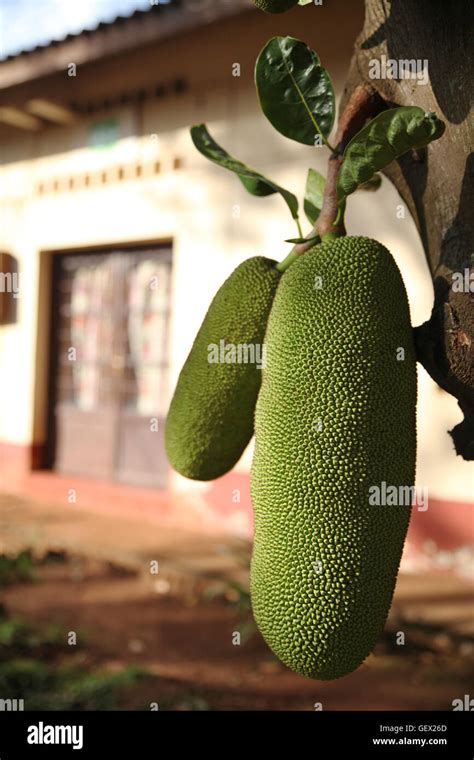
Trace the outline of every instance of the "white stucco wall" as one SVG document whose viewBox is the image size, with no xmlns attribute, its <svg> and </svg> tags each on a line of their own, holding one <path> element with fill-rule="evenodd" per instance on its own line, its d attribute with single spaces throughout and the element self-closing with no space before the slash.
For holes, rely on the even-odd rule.
<svg viewBox="0 0 474 760">
<path fill-rule="evenodd" d="M 23 443 L 43 441 L 46 435 L 46 396 L 47 346 L 43 330 L 37 345 L 39 307 L 43 308 L 47 293 L 39 290 L 41 252 L 128 242 L 173 241 L 172 345 L 170 386 L 174 383 L 208 305 L 217 288 L 241 260 L 257 254 L 282 260 L 290 248 L 283 241 L 297 232 L 281 198 L 256 199 L 248 195 L 235 177 L 206 162 L 191 145 L 187 124 L 206 120 L 216 139 L 237 156 L 303 197 L 307 167 L 311 166 L 325 172 L 326 149 L 306 148 L 279 137 L 257 111 L 254 92 L 243 92 L 232 106 L 226 95 L 218 91 L 199 106 L 191 96 L 183 96 L 167 106 L 170 118 L 151 105 L 145 112 L 146 137 L 127 137 L 105 151 L 83 148 L 55 153 L 53 134 L 50 145 L 43 144 L 43 157 L 0 167 L 0 248 L 19 258 L 21 277 L 18 323 L 0 328 L 0 442 Z M 347 232 L 375 237 L 391 250 L 402 272 L 409 296 L 413 322 L 416 326 L 429 317 L 434 293 L 419 238 L 409 214 L 399 219 L 400 197 L 386 179 L 378 193 L 358 193 L 348 201 Z M 455 456 L 447 431 L 462 417 L 454 400 L 435 385 L 420 368 L 419 439 L 418 480 L 438 497 L 467 500 L 472 492 L 472 467 Z M 38 195 L 34 190 L 40 180 L 98 172 L 120 166 L 132 167 L 141 162 L 145 176 L 132 180 Z M 248 470 L 251 447 L 239 463 L 238 470 Z M 161 161 L 161 174 L 151 174 L 154 161 Z M 176 157 L 183 163 L 180 169 L 172 169 Z"/>
</svg>

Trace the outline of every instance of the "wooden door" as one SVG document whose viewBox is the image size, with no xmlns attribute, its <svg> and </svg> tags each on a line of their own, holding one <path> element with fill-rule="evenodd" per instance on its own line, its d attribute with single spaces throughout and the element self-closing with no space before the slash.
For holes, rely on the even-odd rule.
<svg viewBox="0 0 474 760">
<path fill-rule="evenodd" d="M 168 390 L 168 330 L 170 303 L 171 252 L 168 248 L 143 250 L 64 254 L 55 257 L 53 283 L 54 369 L 54 466 L 59 472 L 162 488 L 166 486 L 168 468 L 164 451 L 163 432 Z"/>
</svg>

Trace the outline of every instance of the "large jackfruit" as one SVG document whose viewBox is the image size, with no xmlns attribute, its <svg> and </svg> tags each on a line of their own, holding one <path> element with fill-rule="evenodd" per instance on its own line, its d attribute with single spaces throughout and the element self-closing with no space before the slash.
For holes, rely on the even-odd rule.
<svg viewBox="0 0 474 760">
<path fill-rule="evenodd" d="M 265 330 L 273 299 L 281 276 L 275 267 L 276 262 L 262 257 L 254 257 L 243 262 L 222 285 L 211 304 L 180 374 L 168 414 L 165 429 L 165 441 L 168 458 L 172 467 L 188 479 L 209 480 L 219 477 L 231 469 L 241 456 L 253 433 L 254 409 L 260 385 L 265 354 L 263 348 Z"/>
<path fill-rule="evenodd" d="M 266 336 L 267 360 L 256 408 L 256 443 L 250 484 L 255 515 L 255 533 L 251 572 L 252 607 L 259 629 L 273 651 L 286 665 L 309 677 L 332 680 L 356 669 L 370 652 L 383 627 L 390 606 L 410 514 L 410 506 L 371 506 L 382 486 L 410 487 L 414 484 L 416 440 L 416 366 L 407 299 L 401 276 L 390 253 L 380 243 L 361 237 L 344 237 L 316 246 L 300 258 L 283 275 L 269 319 Z M 407 499 L 406 488 L 399 500 Z"/>
<path fill-rule="evenodd" d="M 254 0 L 256 7 L 266 12 L 271 13 L 281 13 L 285 12 L 294 7 L 298 4 L 298 0 Z"/>
</svg>

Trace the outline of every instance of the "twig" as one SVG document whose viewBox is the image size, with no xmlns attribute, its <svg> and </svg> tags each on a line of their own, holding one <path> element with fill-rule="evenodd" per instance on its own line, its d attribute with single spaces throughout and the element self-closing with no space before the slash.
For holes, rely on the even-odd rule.
<svg viewBox="0 0 474 760">
<path fill-rule="evenodd" d="M 316 235 L 325 235 L 329 233 L 345 234 L 343 221 L 337 225 L 332 224 L 336 218 L 338 209 L 337 205 L 336 184 L 344 150 L 348 142 L 364 125 L 367 120 L 381 111 L 385 106 L 384 101 L 370 85 L 363 84 L 357 86 L 350 97 L 340 117 L 336 134 L 336 147 L 334 152 L 330 155 L 322 209 L 318 219 L 314 227 L 307 237 L 312 238 Z M 313 242 L 296 244 L 284 263 L 290 262 L 303 254 L 313 246 Z"/>
<path fill-rule="evenodd" d="M 312 238 L 333 233 L 337 235 L 345 234 L 343 215 L 340 215 L 340 220 L 337 225 L 334 225 L 338 212 L 336 185 L 345 147 L 352 138 L 364 125 L 367 120 L 382 111 L 385 107 L 385 102 L 375 90 L 368 83 L 356 86 L 340 116 L 336 136 L 336 148 L 329 156 L 327 176 L 321 212 L 315 225 L 307 236 L 308 242 L 296 244 L 284 260 L 278 265 L 278 269 L 283 272 L 300 256 L 310 249 L 314 244 Z"/>
<path fill-rule="evenodd" d="M 345 234 L 343 219 L 338 225 L 334 225 L 338 210 L 336 186 L 339 170 L 342 163 L 344 150 L 349 141 L 364 125 L 367 120 L 381 111 L 385 103 L 370 85 L 364 84 L 356 87 L 352 93 L 340 117 L 336 134 L 336 151 L 330 155 L 328 162 L 328 169 L 322 209 L 316 224 L 316 231 L 321 236 L 330 233 Z"/>
</svg>

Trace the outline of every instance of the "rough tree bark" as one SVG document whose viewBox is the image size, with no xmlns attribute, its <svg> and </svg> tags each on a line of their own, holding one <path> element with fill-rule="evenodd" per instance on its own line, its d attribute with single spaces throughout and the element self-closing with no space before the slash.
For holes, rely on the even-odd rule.
<svg viewBox="0 0 474 760">
<path fill-rule="evenodd" d="M 358 85 L 373 88 L 386 108 L 398 105 L 417 105 L 428 111 L 433 111 L 447 124 L 444 136 L 416 154 L 408 155 L 389 166 L 385 173 L 395 185 L 418 227 L 434 282 L 435 298 L 431 319 L 415 330 L 418 358 L 437 383 L 456 398 L 465 418 L 450 432 L 458 454 L 469 460 L 474 459 L 474 293 L 467 288 L 461 293 L 453 289 L 453 273 L 473 272 L 474 248 L 474 230 L 472 220 L 474 205 L 474 165 L 472 115 L 471 107 L 474 76 L 472 61 L 472 30 L 474 26 L 474 3 L 469 0 L 366 0 L 366 15 L 363 29 L 357 40 L 341 107 L 342 114 Z M 397 60 L 423 59 L 428 61 L 429 83 L 418 86 L 416 79 L 370 79 L 369 61 L 382 56 Z"/>
</svg>

